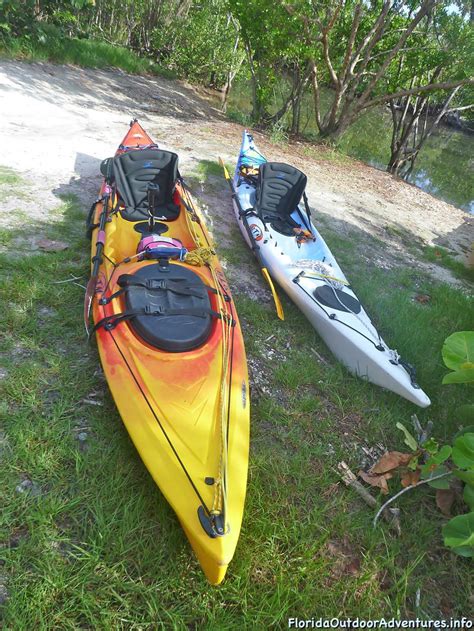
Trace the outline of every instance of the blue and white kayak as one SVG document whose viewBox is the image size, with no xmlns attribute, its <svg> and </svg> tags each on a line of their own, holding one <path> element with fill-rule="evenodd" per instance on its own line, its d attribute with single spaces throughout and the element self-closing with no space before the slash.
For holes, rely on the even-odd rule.
<svg viewBox="0 0 474 631">
<path fill-rule="evenodd" d="M 290 165 L 268 162 L 257 148 L 251 134 L 245 131 L 233 181 L 234 195 L 234 211 L 241 231 L 247 243 L 257 255 L 262 265 L 301 310 L 336 357 L 353 374 L 389 390 L 422 407 L 430 406 L 430 399 L 415 381 L 415 370 L 384 342 L 362 306 L 337 262 L 312 220 L 304 191 L 306 176 Z"/>
</svg>

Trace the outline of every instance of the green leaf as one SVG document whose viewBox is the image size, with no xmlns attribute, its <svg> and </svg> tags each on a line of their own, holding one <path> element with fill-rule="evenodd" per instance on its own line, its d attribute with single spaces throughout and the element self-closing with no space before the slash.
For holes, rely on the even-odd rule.
<svg viewBox="0 0 474 631">
<path fill-rule="evenodd" d="M 418 447 L 418 445 L 415 439 L 402 423 L 398 422 L 397 421 L 396 427 L 402 431 L 404 433 L 405 437 L 404 443 L 413 451 L 417 451 Z"/>
<path fill-rule="evenodd" d="M 452 548 L 454 552 L 463 556 L 474 556 L 474 511 L 466 514 L 457 516 L 450 520 L 442 529 L 445 546 Z"/>
<path fill-rule="evenodd" d="M 432 455 L 438 452 L 439 446 L 438 442 L 433 438 L 431 438 L 424 443 L 423 444 L 423 449 L 425 449 L 428 453 Z"/>
<path fill-rule="evenodd" d="M 469 471 L 453 470 L 453 474 L 458 478 L 463 481 L 467 484 L 474 487 L 474 471 Z"/>
<path fill-rule="evenodd" d="M 443 377 L 442 384 L 446 385 L 456 383 L 474 383 L 474 368 L 465 368 L 447 374 Z"/>
<path fill-rule="evenodd" d="M 474 431 L 474 425 L 467 425 L 469 426 L 462 427 L 454 436 L 453 440 L 454 440 L 460 436 L 462 436 L 467 433 L 473 433 Z"/>
<path fill-rule="evenodd" d="M 474 487 L 469 485 L 465 485 L 463 493 L 463 497 L 464 501 L 469 507 L 470 511 L 474 511 Z"/>
<path fill-rule="evenodd" d="M 440 465 L 444 462 L 450 457 L 452 450 L 451 446 L 445 444 L 439 451 L 439 452 L 432 455 L 426 463 L 427 465 L 432 464 Z"/>
<path fill-rule="evenodd" d="M 474 433 L 466 433 L 455 440 L 452 453 L 453 462 L 459 467 L 463 469 L 470 469 L 474 470 Z"/>
<path fill-rule="evenodd" d="M 452 370 L 456 371 L 462 368 L 462 365 L 468 363 L 472 363 L 472 368 L 474 368 L 474 331 L 462 331 L 451 334 L 445 341 L 442 350 L 442 355 L 445 365 Z M 467 366 L 464 368 L 468 369 L 471 367 Z"/>
<path fill-rule="evenodd" d="M 430 480 L 430 479 L 446 473 L 448 473 L 448 469 L 442 465 L 436 466 L 433 470 L 433 463 L 431 465 L 427 463 L 421 467 L 421 479 L 426 480 Z M 446 477 L 432 481 L 429 481 L 428 484 L 430 487 L 438 489 L 448 489 L 450 485 L 449 478 L 447 475 Z"/>
</svg>

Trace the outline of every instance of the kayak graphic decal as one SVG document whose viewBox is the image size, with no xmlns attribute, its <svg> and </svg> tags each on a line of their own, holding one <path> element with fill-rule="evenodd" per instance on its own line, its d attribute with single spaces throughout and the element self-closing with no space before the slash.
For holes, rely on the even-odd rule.
<svg viewBox="0 0 474 631">
<path fill-rule="evenodd" d="M 249 226 L 253 237 L 256 241 L 260 241 L 263 237 L 263 234 L 259 226 L 255 224 L 252 224 Z"/>
</svg>

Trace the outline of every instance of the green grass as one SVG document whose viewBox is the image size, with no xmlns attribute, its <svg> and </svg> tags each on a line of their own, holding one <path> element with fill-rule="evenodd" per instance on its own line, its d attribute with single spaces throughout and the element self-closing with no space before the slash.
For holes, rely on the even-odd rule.
<svg viewBox="0 0 474 631">
<path fill-rule="evenodd" d="M 215 160 L 200 160 L 195 170 L 196 175 L 204 180 L 210 176 L 218 177 L 219 178 L 223 178 L 223 170 L 219 163 Z"/>
<path fill-rule="evenodd" d="M 457 278 L 467 279 L 474 282 L 474 269 L 469 269 L 461 262 L 453 257 L 447 249 L 439 246 L 434 247 L 432 246 L 425 246 L 423 249 L 423 258 L 428 261 L 434 262 L 451 270 Z"/>
<path fill-rule="evenodd" d="M 443 549 L 440 530 L 444 520 L 437 511 L 430 488 L 407 494 L 400 500 L 402 536 L 397 538 L 383 525 L 372 531 L 373 512 L 339 482 L 334 468 L 342 458 L 357 472 L 363 447 L 381 442 L 389 448 L 404 450 L 402 436 L 395 427 L 397 420 L 409 425 L 413 406 L 392 394 L 350 376 L 333 358 L 300 311 L 282 295 L 286 319 L 280 324 L 271 304 L 234 292 L 254 373 L 268 391 L 252 391 L 252 426 L 248 494 L 240 542 L 224 583 L 218 589 L 207 585 L 176 518 L 147 473 L 125 431 L 101 375 L 95 345 L 85 342 L 82 320 L 83 290 L 72 282 L 52 284 L 77 275 L 87 279 L 89 243 L 81 236 L 85 212 L 71 196 L 54 213 L 55 224 L 30 225 L 32 231 L 69 242 L 69 250 L 15 259 L 0 254 L 1 319 L 0 360 L 7 378 L 0 380 L 4 462 L 2 468 L 3 518 L 0 528 L 4 574 L 9 595 L 4 612 L 4 626 L 9 629 L 228 629 L 286 627 L 288 616 L 429 617 L 459 616 L 469 611 L 469 562 Z M 440 385 L 444 370 L 439 353 L 444 337 L 468 326 L 472 303 L 465 295 L 445 285 L 434 283 L 415 269 L 377 270 L 358 260 L 353 236 L 346 240 L 327 229 L 324 235 L 340 254 L 341 263 L 384 336 L 419 367 L 419 379 L 434 401 L 431 409 L 417 412 L 422 424 L 432 418 L 437 439 L 450 438 L 457 429 L 450 410 L 467 399 L 468 388 Z M 229 265 L 231 282 L 239 278 L 239 260 L 250 255 L 242 243 L 235 245 Z M 17 493 L 16 488 L 25 477 L 35 483 L 35 494 Z M 414 292 L 429 290 L 433 300 L 425 306 L 413 301 Z M 255 263 L 254 288 L 264 287 Z M 211 163 L 200 166 L 203 172 L 218 175 Z M 317 361 L 311 348 L 327 359 L 326 365 Z M 420 610 L 415 609 L 417 589 L 421 594 Z M 92 395 L 102 406 L 86 404 Z M 77 437 L 86 431 L 85 449 Z"/>
<path fill-rule="evenodd" d="M 21 184 L 22 178 L 13 170 L 9 168 L 4 166 L 0 166 L 0 186 L 11 186 Z"/>
<path fill-rule="evenodd" d="M 127 48 L 92 39 L 83 39 L 66 37 L 61 31 L 52 25 L 43 24 L 37 33 L 31 36 L 15 38 L 0 38 L 0 55 L 33 61 L 51 61 L 55 63 L 70 64 L 93 68 L 120 68 L 131 74 L 156 74 L 170 78 L 177 77 L 174 73 L 148 59 L 139 56 Z"/>
</svg>

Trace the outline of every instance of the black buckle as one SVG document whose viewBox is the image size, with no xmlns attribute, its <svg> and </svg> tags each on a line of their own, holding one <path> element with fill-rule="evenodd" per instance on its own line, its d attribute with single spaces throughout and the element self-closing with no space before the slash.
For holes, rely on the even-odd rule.
<svg viewBox="0 0 474 631">
<path fill-rule="evenodd" d="M 151 307 L 150 305 L 146 305 L 145 308 L 145 313 L 149 315 L 162 315 L 164 312 L 164 308 L 160 306 L 158 307 Z"/>
<path fill-rule="evenodd" d="M 146 288 L 154 290 L 155 289 L 166 289 L 167 287 L 167 281 L 164 279 L 147 279 L 146 282 Z"/>
</svg>

